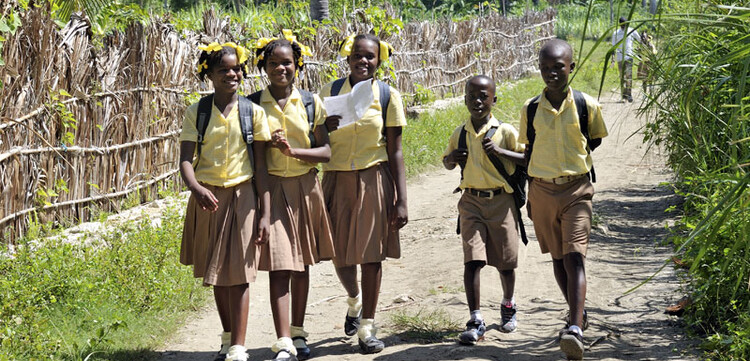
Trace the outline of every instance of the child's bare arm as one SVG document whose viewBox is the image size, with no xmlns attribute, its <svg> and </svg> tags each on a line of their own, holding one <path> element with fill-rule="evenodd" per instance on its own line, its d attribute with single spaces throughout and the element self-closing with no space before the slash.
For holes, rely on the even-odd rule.
<svg viewBox="0 0 750 361">
<path fill-rule="evenodd" d="M 192 163 L 196 145 L 196 142 L 186 141 L 182 141 L 180 144 L 180 157 L 179 166 L 181 175 L 183 180 L 202 209 L 212 212 L 216 211 L 218 208 L 218 200 L 212 192 L 201 185 L 196 179 Z"/>
<path fill-rule="evenodd" d="M 312 148 L 292 148 L 283 134 L 283 129 L 278 129 L 273 132 L 271 146 L 280 150 L 284 155 L 312 163 L 325 163 L 329 161 L 331 156 L 331 152 L 329 144 L 329 140 L 327 130 L 322 126 L 317 126 L 314 132 L 316 142 L 319 146 Z"/>
<path fill-rule="evenodd" d="M 488 154 L 494 154 L 498 156 L 503 157 L 519 165 L 525 166 L 526 164 L 525 157 L 523 153 L 511 151 L 506 149 L 502 148 L 497 144 L 490 139 L 486 137 L 482 139 L 482 144 L 484 151 Z"/>
<path fill-rule="evenodd" d="M 260 199 L 260 216 L 257 227 L 258 235 L 254 242 L 257 244 L 267 243 L 270 232 L 270 193 L 268 185 L 268 174 L 266 162 L 266 141 L 254 141 L 252 145 L 255 166 L 254 173 L 254 178 L 257 197 Z"/>
</svg>

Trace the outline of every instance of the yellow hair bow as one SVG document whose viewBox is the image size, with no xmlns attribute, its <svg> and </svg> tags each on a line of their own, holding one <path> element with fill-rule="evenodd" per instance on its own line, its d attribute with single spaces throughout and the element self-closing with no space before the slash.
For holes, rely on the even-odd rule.
<svg viewBox="0 0 750 361">
<path fill-rule="evenodd" d="M 394 49 L 390 44 L 386 42 L 381 40 L 380 43 L 379 56 L 379 60 L 382 62 L 387 61 L 394 50 Z"/>
<path fill-rule="evenodd" d="M 264 38 L 260 38 L 255 42 L 254 47 L 256 49 L 261 49 L 265 47 L 266 45 L 272 41 L 279 39 L 277 38 L 270 38 L 262 37 Z"/>
<path fill-rule="evenodd" d="M 351 53 L 354 41 L 355 35 L 353 34 L 349 36 L 342 42 L 339 52 L 340 56 L 345 57 L 349 56 Z"/>
<path fill-rule="evenodd" d="M 222 49 L 222 45 L 216 42 L 212 42 L 212 43 L 205 45 L 199 45 L 199 49 L 206 52 L 210 54 L 211 53 L 215 51 L 219 51 Z"/>
<path fill-rule="evenodd" d="M 223 44 L 223 46 L 231 47 L 235 49 L 238 58 L 238 62 L 241 64 L 245 63 L 248 59 L 248 50 L 242 46 L 238 45 L 233 42 L 228 42 Z"/>
<path fill-rule="evenodd" d="M 296 37 L 291 30 L 287 29 L 283 29 L 282 32 L 285 39 L 292 43 L 298 42 L 297 41 Z"/>
</svg>

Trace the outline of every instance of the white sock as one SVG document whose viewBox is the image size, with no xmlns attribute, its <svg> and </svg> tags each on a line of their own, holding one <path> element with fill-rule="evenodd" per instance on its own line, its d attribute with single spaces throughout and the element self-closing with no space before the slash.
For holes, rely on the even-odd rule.
<svg viewBox="0 0 750 361">
<path fill-rule="evenodd" d="M 358 333 L 359 340 L 366 341 L 368 337 L 376 337 L 377 329 L 374 324 L 374 319 L 364 319 L 364 317 L 361 321 Z"/>
<path fill-rule="evenodd" d="M 288 350 L 292 354 L 296 356 L 297 352 L 292 340 L 290 337 L 280 337 L 272 346 L 271 348 L 273 352 L 277 353 L 283 350 Z"/>
<path fill-rule="evenodd" d="M 583 336 L 583 332 L 580 327 L 579 327 L 575 325 L 571 325 L 573 326 L 569 326 L 568 330 L 571 331 L 578 333 L 581 336 Z"/>
<path fill-rule="evenodd" d="M 355 317 L 359 316 L 362 306 L 362 301 L 361 292 L 355 297 L 348 297 L 347 302 L 349 307 L 348 308 L 347 315 L 350 317 Z"/>
<path fill-rule="evenodd" d="M 501 303 L 502 306 L 511 307 L 514 305 L 515 305 L 515 301 L 514 297 L 510 299 L 503 299 Z"/>
<path fill-rule="evenodd" d="M 474 310 L 469 312 L 471 317 L 470 320 L 484 321 L 480 310 Z"/>
<path fill-rule="evenodd" d="M 245 347 L 241 345 L 234 345 L 229 348 L 226 358 L 227 361 L 247 361 L 248 356 L 247 351 Z"/>
<path fill-rule="evenodd" d="M 219 352 L 219 354 L 226 355 L 228 352 L 231 345 L 231 332 L 222 332 L 221 337 L 221 348 Z"/>
</svg>

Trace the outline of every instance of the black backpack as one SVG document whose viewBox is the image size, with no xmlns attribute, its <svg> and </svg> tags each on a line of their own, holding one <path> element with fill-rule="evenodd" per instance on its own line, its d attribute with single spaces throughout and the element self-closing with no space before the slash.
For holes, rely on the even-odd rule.
<svg viewBox="0 0 750 361">
<path fill-rule="evenodd" d="M 588 129 L 588 120 L 589 116 L 588 111 L 587 104 L 583 95 L 580 91 L 573 90 L 574 101 L 578 115 L 580 129 L 587 142 L 587 153 L 589 153 L 595 149 L 598 145 L 592 143 Z M 538 101 L 541 95 L 538 95 L 533 98 L 527 107 L 527 136 L 529 143 L 527 146 L 528 152 L 528 162 L 530 162 L 535 138 L 535 130 L 533 126 L 534 119 L 538 106 Z M 590 178 L 592 182 L 596 182 L 596 176 L 594 168 L 592 163 L 592 167 L 589 173 Z"/>
<path fill-rule="evenodd" d="M 297 89 L 300 93 L 306 112 L 307 119 L 309 127 L 309 132 L 308 136 L 310 143 L 310 148 L 315 148 L 314 126 L 315 118 L 315 102 L 313 94 L 311 92 L 301 89 Z M 260 105 L 262 91 L 258 91 L 249 95 L 248 98 L 254 103 Z"/>
<path fill-rule="evenodd" d="M 379 89 L 379 101 L 382 110 L 381 113 L 383 124 L 382 133 L 385 140 L 386 126 L 387 110 L 389 105 L 390 99 L 390 86 L 386 83 L 380 80 L 377 80 L 378 85 Z M 331 96 L 338 96 L 345 81 L 349 78 L 341 78 L 334 81 L 331 88 Z"/>
<path fill-rule="evenodd" d="M 253 106 L 251 101 L 241 95 L 238 99 L 238 106 L 239 118 L 243 139 L 246 143 L 248 155 L 250 159 L 251 165 L 254 170 L 254 160 L 252 144 L 253 140 Z M 213 94 L 202 97 L 199 101 L 197 116 L 196 127 L 198 131 L 197 150 L 197 157 L 193 166 L 196 168 L 201 154 L 203 139 L 205 135 L 213 106 Z"/>
<path fill-rule="evenodd" d="M 501 161 L 496 155 L 488 155 L 488 157 L 501 176 L 503 177 L 513 190 L 513 195 L 516 213 L 519 229 L 523 243 L 527 246 L 528 242 L 525 230 L 520 209 L 526 204 L 527 196 L 526 190 L 527 176 L 527 168 L 516 164 L 516 169 L 513 175 L 509 175 Z M 458 149 L 468 149 L 466 142 L 467 132 L 464 125 L 459 136 L 458 145 Z M 484 138 L 492 138 L 499 127 L 493 126 L 485 134 Z M 463 181 L 463 172 L 465 164 L 459 164 L 461 167 L 461 178 Z M 460 233 L 460 229 L 457 229 L 458 233 Z"/>
</svg>

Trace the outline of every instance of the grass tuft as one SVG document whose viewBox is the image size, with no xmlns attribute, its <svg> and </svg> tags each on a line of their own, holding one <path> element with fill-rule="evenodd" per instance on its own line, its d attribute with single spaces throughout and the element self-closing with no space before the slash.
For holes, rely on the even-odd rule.
<svg viewBox="0 0 750 361">
<path fill-rule="evenodd" d="M 416 341 L 429 343 L 453 340 L 458 336 L 462 323 L 452 317 L 444 310 L 440 308 L 429 310 L 423 308 L 414 313 L 404 310 L 397 311 L 391 314 L 391 321 L 393 328 L 401 332 L 401 336 L 408 341 Z"/>
</svg>

